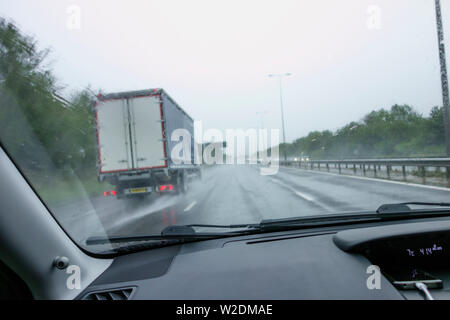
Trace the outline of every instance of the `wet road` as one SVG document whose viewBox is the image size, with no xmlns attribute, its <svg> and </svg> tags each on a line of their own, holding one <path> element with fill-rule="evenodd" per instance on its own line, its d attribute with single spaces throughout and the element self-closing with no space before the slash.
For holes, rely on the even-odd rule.
<svg viewBox="0 0 450 320">
<path fill-rule="evenodd" d="M 193 181 L 187 194 L 178 196 L 169 194 L 159 196 L 155 195 L 143 200 L 119 200 L 112 197 L 98 197 L 82 203 L 77 203 L 66 207 L 64 211 L 72 213 L 64 215 L 63 222 L 75 235 L 76 240 L 81 240 L 90 235 L 101 235 L 104 229 L 110 235 L 157 234 L 166 226 L 176 224 L 216 224 L 257 223 L 263 219 L 293 217 L 356 211 L 374 210 L 384 203 L 412 201 L 442 202 L 450 199 L 450 189 L 417 185 L 412 185 L 396 182 L 302 170 L 295 168 L 281 168 L 276 175 L 262 176 L 257 166 L 222 165 L 203 170 L 203 179 Z"/>
</svg>

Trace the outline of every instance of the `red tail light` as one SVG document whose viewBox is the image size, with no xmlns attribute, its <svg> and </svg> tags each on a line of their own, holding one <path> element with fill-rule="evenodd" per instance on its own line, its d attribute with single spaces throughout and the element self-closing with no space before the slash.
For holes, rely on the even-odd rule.
<svg viewBox="0 0 450 320">
<path fill-rule="evenodd" d="M 111 190 L 109 191 L 104 191 L 104 195 L 105 197 L 110 196 L 114 196 L 116 195 L 116 191 L 115 190 Z"/>
<path fill-rule="evenodd" d="M 160 191 L 164 191 L 167 190 L 172 191 L 173 189 L 173 185 L 161 185 L 159 188 Z"/>
</svg>

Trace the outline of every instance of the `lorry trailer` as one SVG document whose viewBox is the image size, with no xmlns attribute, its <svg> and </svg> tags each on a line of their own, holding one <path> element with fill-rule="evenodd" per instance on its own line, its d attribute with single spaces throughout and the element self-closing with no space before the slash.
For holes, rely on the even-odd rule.
<svg viewBox="0 0 450 320">
<path fill-rule="evenodd" d="M 200 166 L 194 163 L 194 128 L 193 119 L 162 89 L 149 89 L 145 90 L 122 92 L 99 95 L 94 107 L 96 123 L 97 157 L 98 177 L 100 181 L 106 181 L 116 187 L 113 193 L 118 198 L 123 198 L 137 196 L 141 197 L 156 192 L 164 192 L 183 193 L 187 191 L 190 178 L 202 176 Z M 180 155 L 179 148 L 173 150 L 181 141 L 171 139 L 173 131 L 180 129 L 188 133 L 189 141 L 182 141 L 190 150 L 182 149 L 186 154 Z M 171 156 L 173 152 L 177 157 Z"/>
</svg>

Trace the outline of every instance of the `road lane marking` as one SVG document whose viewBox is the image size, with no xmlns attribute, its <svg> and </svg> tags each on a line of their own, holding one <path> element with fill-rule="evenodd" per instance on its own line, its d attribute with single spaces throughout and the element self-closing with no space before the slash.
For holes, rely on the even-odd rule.
<svg viewBox="0 0 450 320">
<path fill-rule="evenodd" d="M 314 199 L 305 194 L 300 192 L 293 189 L 294 193 L 300 197 L 303 198 L 308 201 L 313 202 L 314 200 Z"/>
<path fill-rule="evenodd" d="M 288 170 L 286 171 L 300 171 L 310 173 L 328 175 L 357 179 L 364 180 L 381 182 L 401 185 L 408 186 L 423 188 L 437 190 L 450 192 L 450 188 L 441 187 L 428 185 L 423 185 L 411 183 L 406 182 L 381 179 L 366 177 L 347 175 L 333 173 L 325 172 L 321 172 L 309 170 L 300 169 L 288 168 L 283 168 Z"/>
<path fill-rule="evenodd" d="M 271 178 L 271 181 L 277 184 L 281 185 L 286 188 L 288 189 L 298 196 L 308 201 L 313 202 L 314 202 L 314 199 L 310 196 L 305 194 L 298 191 L 294 188 L 288 185 L 284 184 L 277 180 L 273 178 Z"/>
<path fill-rule="evenodd" d="M 187 206 L 184 210 L 184 212 L 190 211 L 196 204 L 198 202 L 194 201 L 192 203 Z"/>
<path fill-rule="evenodd" d="M 331 212 L 335 212 L 334 208 L 328 206 L 318 201 L 317 201 L 311 196 L 304 193 L 300 192 L 294 188 L 277 180 L 273 178 L 270 178 L 271 181 L 279 185 L 288 189 L 296 195 L 304 200 L 305 200 L 312 203 L 317 206 L 320 207 L 326 211 Z"/>
</svg>

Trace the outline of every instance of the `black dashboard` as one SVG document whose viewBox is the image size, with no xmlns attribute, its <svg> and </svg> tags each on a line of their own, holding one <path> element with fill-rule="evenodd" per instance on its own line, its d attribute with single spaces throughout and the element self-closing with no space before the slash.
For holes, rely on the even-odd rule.
<svg viewBox="0 0 450 320">
<path fill-rule="evenodd" d="M 385 299 L 425 299 L 419 290 L 404 290 L 393 284 L 397 279 L 408 280 L 421 272 L 440 280 L 443 286 L 429 290 L 435 299 L 450 299 L 450 219 L 435 218 L 423 220 L 387 222 L 374 226 L 369 224 L 311 229 L 246 236 L 197 242 L 138 252 L 117 257 L 109 268 L 80 295 L 79 299 L 92 299 L 94 293 L 103 293 L 124 288 L 130 288 L 129 299 L 216 299 L 220 300 L 235 299 L 340 299 L 360 300 Z M 368 284 L 372 265 L 377 265 L 380 269 L 379 287 L 371 288 Z"/>
</svg>

